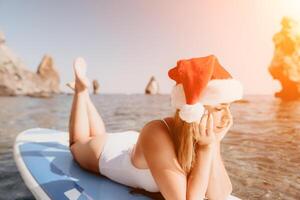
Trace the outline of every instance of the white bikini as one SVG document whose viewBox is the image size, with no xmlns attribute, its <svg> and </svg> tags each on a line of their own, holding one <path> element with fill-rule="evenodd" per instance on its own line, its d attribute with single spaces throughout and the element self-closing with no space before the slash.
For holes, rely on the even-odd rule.
<svg viewBox="0 0 300 200">
<path fill-rule="evenodd" d="M 99 169 L 100 173 L 108 178 L 117 182 L 131 187 L 144 189 L 150 192 L 159 192 L 159 189 L 149 169 L 139 169 L 134 166 L 131 161 L 131 153 L 135 144 L 136 144 L 139 134 L 139 132 L 133 131 L 124 131 L 126 132 L 108 133 L 107 140 L 103 148 L 103 150 L 99 159 Z M 165 120 L 162 120 L 168 128 L 170 130 L 168 125 Z"/>
</svg>

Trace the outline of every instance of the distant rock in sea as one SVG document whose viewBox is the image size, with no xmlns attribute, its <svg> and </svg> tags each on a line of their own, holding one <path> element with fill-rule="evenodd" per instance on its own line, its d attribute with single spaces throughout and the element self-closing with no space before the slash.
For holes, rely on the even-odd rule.
<svg viewBox="0 0 300 200">
<path fill-rule="evenodd" d="M 299 23 L 288 17 L 284 17 L 281 22 L 282 28 L 279 32 L 274 35 L 273 40 L 275 46 L 275 50 L 272 62 L 269 67 L 269 71 L 273 78 L 279 80 L 283 89 L 279 92 L 275 93 L 275 96 L 280 98 L 284 100 L 294 100 L 300 98 L 300 27 Z"/>
<path fill-rule="evenodd" d="M 154 76 L 152 76 L 149 81 L 145 89 L 145 94 L 152 94 L 150 95 L 158 94 L 159 92 L 159 85 L 157 81 Z"/>
<path fill-rule="evenodd" d="M 59 86 L 60 82 L 59 74 L 54 65 L 52 57 L 48 55 L 44 56 L 38 68 L 36 73 L 30 71 L 26 67 L 22 61 L 6 46 L 4 34 L 0 32 L 0 96 L 7 96 L 26 95 L 36 97 L 49 97 L 55 94 L 60 92 Z"/>
<path fill-rule="evenodd" d="M 97 80 L 93 80 L 92 85 L 93 83 L 93 94 L 98 94 L 99 92 L 99 86 L 100 86 L 98 81 Z"/>
</svg>

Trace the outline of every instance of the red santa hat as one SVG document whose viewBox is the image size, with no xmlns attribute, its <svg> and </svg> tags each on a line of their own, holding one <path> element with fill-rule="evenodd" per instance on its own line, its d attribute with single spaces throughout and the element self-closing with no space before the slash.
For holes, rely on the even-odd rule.
<svg viewBox="0 0 300 200">
<path fill-rule="evenodd" d="M 203 105 L 216 105 L 222 103 L 229 103 L 242 98 L 243 92 L 242 84 L 237 80 L 233 79 L 231 75 L 222 67 L 215 56 L 211 55 L 206 57 L 195 58 L 187 60 L 181 60 L 177 62 L 177 66 L 169 70 L 168 74 L 170 78 L 177 82 L 173 89 L 171 95 L 171 103 L 173 107 L 180 110 L 179 115 L 181 119 L 189 123 L 194 122 L 199 122 L 200 119 L 204 111 Z"/>
</svg>

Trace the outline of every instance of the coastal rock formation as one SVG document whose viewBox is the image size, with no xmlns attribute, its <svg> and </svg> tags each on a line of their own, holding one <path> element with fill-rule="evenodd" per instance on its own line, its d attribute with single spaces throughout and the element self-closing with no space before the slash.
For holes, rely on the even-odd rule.
<svg viewBox="0 0 300 200">
<path fill-rule="evenodd" d="M 292 100 L 300 98 L 300 26 L 297 22 L 290 18 L 284 17 L 281 22 L 282 28 L 279 32 L 274 35 L 273 40 L 275 46 L 275 50 L 274 54 L 273 59 L 269 67 L 269 71 L 274 78 L 280 81 L 282 87 L 281 91 L 276 93 L 275 96 L 280 98 L 284 100 Z"/>
<path fill-rule="evenodd" d="M 53 63 L 53 59 L 47 55 L 43 58 L 40 64 L 36 73 L 29 71 L 21 60 L 6 46 L 4 34 L 0 32 L 0 96 L 6 96 L 25 95 L 37 97 L 49 97 L 53 94 L 60 92 L 59 87 L 60 80 L 59 75 Z"/>
<path fill-rule="evenodd" d="M 149 81 L 145 89 L 145 94 L 149 94 L 153 95 L 154 94 L 158 94 L 159 92 L 159 85 L 154 76 L 152 76 Z"/>
<path fill-rule="evenodd" d="M 93 94 L 98 94 L 99 92 L 99 84 L 97 80 L 93 80 L 92 85 L 93 83 Z"/>
</svg>

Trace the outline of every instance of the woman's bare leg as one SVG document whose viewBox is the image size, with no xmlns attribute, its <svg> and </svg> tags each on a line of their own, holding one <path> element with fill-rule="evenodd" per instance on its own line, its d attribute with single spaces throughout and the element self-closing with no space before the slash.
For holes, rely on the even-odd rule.
<svg viewBox="0 0 300 200">
<path fill-rule="evenodd" d="M 104 124 L 103 120 L 92 102 L 89 95 L 87 95 L 86 98 L 86 103 L 88 115 L 89 121 L 90 133 L 90 137 L 99 136 L 97 135 L 105 134 L 106 132 L 105 128 L 105 124 Z"/>
<path fill-rule="evenodd" d="M 74 116 L 76 104 L 75 94 L 74 93 L 72 104 L 70 116 L 69 121 L 69 146 L 71 146 L 74 142 L 73 134 L 74 132 L 74 126 L 73 128 L 74 120 Z"/>
<path fill-rule="evenodd" d="M 75 78 L 75 91 L 71 114 L 70 119 L 70 149 L 75 160 L 81 167 L 85 169 L 98 174 L 99 172 L 99 158 L 104 145 L 106 140 L 107 134 L 103 134 L 106 132 L 101 132 L 101 126 L 93 125 L 97 123 L 101 124 L 101 121 L 97 121 L 101 118 L 96 111 L 96 110 L 89 101 L 89 94 L 87 89 L 88 85 L 88 81 L 84 73 L 85 69 L 85 63 L 83 59 L 76 59 L 74 64 Z M 93 127 L 94 134 L 91 138 L 91 126 Z M 90 103 L 90 106 L 87 104 Z"/>
<path fill-rule="evenodd" d="M 90 137 L 92 137 L 106 133 L 105 125 L 103 121 L 103 120 L 92 102 L 89 94 L 87 94 L 86 97 L 86 104 L 89 122 L 90 132 Z M 75 82 L 70 82 L 72 83 L 67 83 L 67 86 L 71 88 L 73 90 L 75 90 Z M 73 118 L 71 113 L 70 122 L 70 124 Z M 72 110 L 74 110 L 74 106 L 72 106 Z"/>
<path fill-rule="evenodd" d="M 90 129 L 89 124 L 88 113 L 86 103 L 88 92 L 87 88 L 88 84 L 87 80 L 85 76 L 85 66 L 86 68 L 84 61 L 79 58 L 75 60 L 74 64 L 75 80 L 75 91 L 73 99 L 72 107 L 71 111 L 69 128 L 70 140 L 70 145 L 71 145 L 77 141 L 85 141 L 89 139 L 90 135 Z"/>
</svg>

